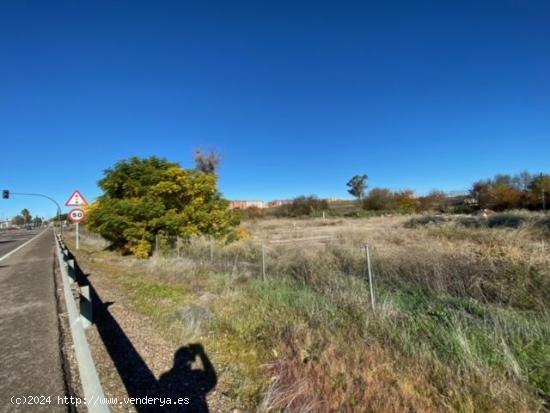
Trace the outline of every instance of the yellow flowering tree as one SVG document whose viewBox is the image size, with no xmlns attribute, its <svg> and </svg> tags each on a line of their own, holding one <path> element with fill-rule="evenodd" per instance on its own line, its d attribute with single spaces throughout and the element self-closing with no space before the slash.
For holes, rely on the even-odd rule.
<svg viewBox="0 0 550 413">
<path fill-rule="evenodd" d="M 199 170 L 182 168 L 179 164 L 155 157 L 143 159 L 135 157 L 120 161 L 111 169 L 106 170 L 104 178 L 98 182 L 104 193 L 87 211 L 87 223 L 90 230 L 98 233 L 111 242 L 113 247 L 130 252 L 139 257 L 148 257 L 151 253 L 156 234 L 178 236 L 186 238 L 197 235 L 208 235 L 217 238 L 226 238 L 239 223 L 238 216 L 228 209 L 228 202 L 223 199 L 217 188 L 217 177 L 214 172 L 206 173 Z"/>
</svg>

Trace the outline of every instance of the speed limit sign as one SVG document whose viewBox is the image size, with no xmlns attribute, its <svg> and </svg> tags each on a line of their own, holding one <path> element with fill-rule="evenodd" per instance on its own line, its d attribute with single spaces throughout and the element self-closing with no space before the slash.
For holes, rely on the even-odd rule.
<svg viewBox="0 0 550 413">
<path fill-rule="evenodd" d="M 76 208 L 70 211 L 67 216 L 70 221 L 75 224 L 81 222 L 84 218 L 84 212 L 82 209 Z"/>
</svg>

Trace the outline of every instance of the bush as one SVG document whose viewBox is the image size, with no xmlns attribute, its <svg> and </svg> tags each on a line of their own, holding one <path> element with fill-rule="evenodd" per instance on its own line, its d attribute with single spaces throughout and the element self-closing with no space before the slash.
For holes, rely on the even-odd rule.
<svg viewBox="0 0 550 413">
<path fill-rule="evenodd" d="M 444 216 L 424 216 L 416 218 L 413 218 L 404 223 L 404 228 L 415 228 L 421 226 L 430 225 L 430 224 L 434 225 L 438 225 L 447 222 L 447 220 Z"/>
<path fill-rule="evenodd" d="M 478 208 L 474 205 L 470 204 L 457 204 L 459 205 L 450 206 L 447 212 L 455 214 L 472 214 L 476 212 Z"/>
<path fill-rule="evenodd" d="M 264 209 L 253 206 L 244 209 L 240 209 L 236 210 L 239 215 L 244 219 L 254 219 L 263 218 L 267 215 L 267 211 Z"/>
<path fill-rule="evenodd" d="M 301 196 L 294 199 L 290 204 L 282 205 L 276 212 L 276 216 L 287 217 L 292 217 L 309 216 L 320 213 L 324 210 L 329 210 L 328 201 L 319 199 L 315 196 L 311 195 L 312 196 Z"/>
<path fill-rule="evenodd" d="M 396 211 L 404 213 L 410 213 L 419 209 L 421 204 L 419 200 L 414 196 L 414 192 L 411 190 L 406 190 L 394 192 L 386 188 L 373 188 L 364 200 L 362 205 L 364 209 L 376 211 Z"/>
<path fill-rule="evenodd" d="M 496 214 L 488 218 L 487 223 L 488 227 L 493 228 L 498 228 L 502 227 L 511 228 L 517 228 L 526 222 L 526 218 L 522 216 L 511 214 Z"/>
<path fill-rule="evenodd" d="M 395 201 L 395 205 L 398 210 L 405 213 L 411 213 L 416 211 L 420 207 L 420 203 L 418 199 L 414 196 L 414 192 L 411 190 L 404 190 L 402 191 L 395 192 L 393 196 Z"/>
<path fill-rule="evenodd" d="M 394 197 L 392 193 L 389 189 L 385 188 L 373 188 L 366 197 L 363 202 L 363 208 L 369 210 L 381 211 L 382 210 L 392 210 L 396 209 Z"/>
<path fill-rule="evenodd" d="M 440 212 L 444 212 L 446 209 L 446 205 L 447 197 L 443 191 L 432 190 L 427 196 L 419 197 L 419 210 L 423 211 L 434 210 Z"/>
<path fill-rule="evenodd" d="M 541 229 L 546 232 L 550 233 L 550 216 L 543 218 L 535 222 L 534 227 L 537 228 Z"/>
<path fill-rule="evenodd" d="M 486 221 L 487 220 L 474 217 L 460 217 L 456 219 L 456 223 L 467 228 L 478 228 L 486 226 Z"/>
</svg>

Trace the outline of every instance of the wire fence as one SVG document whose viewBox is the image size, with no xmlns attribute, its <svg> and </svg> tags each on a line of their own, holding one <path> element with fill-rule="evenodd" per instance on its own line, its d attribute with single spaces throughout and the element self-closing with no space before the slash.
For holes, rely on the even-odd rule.
<svg viewBox="0 0 550 413">
<path fill-rule="evenodd" d="M 155 239 L 153 257 L 160 258 L 186 259 L 212 268 L 219 272 L 238 276 L 258 278 L 264 281 L 272 277 L 285 276 L 290 275 L 306 281 L 316 274 L 329 272 L 335 274 L 364 277 L 369 284 L 371 298 L 374 297 L 374 271 L 370 262 L 372 258 L 372 248 L 362 242 L 352 245 L 335 236 L 300 236 L 284 239 L 253 239 L 227 244 L 208 237 L 200 237 L 188 239 L 158 235 Z M 371 304 L 374 308 L 374 298 Z"/>
<path fill-rule="evenodd" d="M 370 292 L 371 297 L 375 295 L 374 287 L 375 283 L 373 265 L 369 265 L 369 259 L 373 260 L 373 249 L 370 245 L 370 256 L 367 252 L 367 244 L 358 240 L 352 241 L 339 236 L 318 234 L 307 234 L 298 232 L 286 234 L 288 236 L 269 239 L 253 238 L 227 243 L 208 237 L 198 237 L 186 238 L 157 234 L 154 239 L 152 247 L 152 259 L 161 259 L 170 261 L 173 268 L 183 267 L 190 265 L 228 275 L 233 278 L 253 278 L 265 281 L 272 278 L 290 276 L 296 279 L 300 279 L 307 283 L 320 281 L 316 278 L 328 274 L 332 276 L 342 275 L 362 277 L 368 284 L 373 286 Z M 81 227 L 81 237 L 89 245 L 105 248 L 110 244 L 99 235 L 92 233 Z"/>
</svg>

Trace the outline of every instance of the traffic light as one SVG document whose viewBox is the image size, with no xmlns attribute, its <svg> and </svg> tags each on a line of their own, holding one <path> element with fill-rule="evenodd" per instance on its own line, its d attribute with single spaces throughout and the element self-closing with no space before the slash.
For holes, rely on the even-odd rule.
<svg viewBox="0 0 550 413">
<path fill-rule="evenodd" d="M 9 199 L 10 192 L 8 191 L 10 190 L 3 190 L 2 193 L 2 198 L 5 199 Z"/>
</svg>

